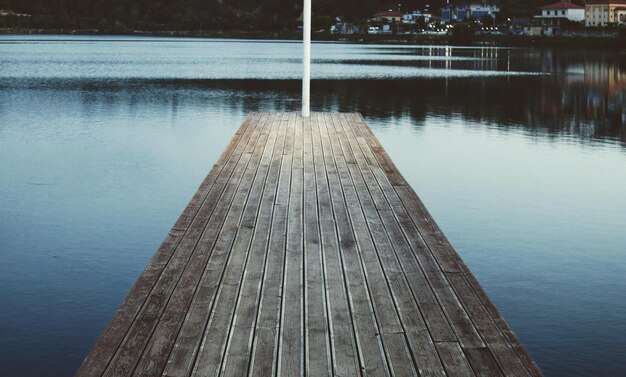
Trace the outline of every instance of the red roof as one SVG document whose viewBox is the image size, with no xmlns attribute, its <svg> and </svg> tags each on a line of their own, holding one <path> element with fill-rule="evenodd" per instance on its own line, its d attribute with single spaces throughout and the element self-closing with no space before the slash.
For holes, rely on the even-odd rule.
<svg viewBox="0 0 626 377">
<path fill-rule="evenodd" d="M 586 4 L 613 4 L 626 5 L 626 1 L 622 0 L 586 0 Z"/>
<path fill-rule="evenodd" d="M 566 9 L 583 9 L 585 8 L 574 3 L 562 1 L 557 3 L 551 4 L 540 8 L 540 9 L 545 10 L 551 10 L 555 9 L 559 10 Z"/>
</svg>

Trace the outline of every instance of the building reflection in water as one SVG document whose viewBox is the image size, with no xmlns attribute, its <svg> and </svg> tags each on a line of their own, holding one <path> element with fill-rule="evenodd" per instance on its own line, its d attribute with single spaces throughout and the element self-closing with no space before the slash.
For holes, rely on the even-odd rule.
<svg viewBox="0 0 626 377">
<path fill-rule="evenodd" d="M 471 121 L 483 121 L 501 127 L 513 126 L 537 130 L 547 130 L 551 133 L 565 132 L 585 138 L 604 137 L 616 138 L 624 142 L 624 127 L 626 123 L 626 62 L 615 53 L 589 52 L 575 50 L 529 49 L 512 49 L 488 47 L 471 48 L 429 47 L 396 49 L 395 54 L 430 58 L 423 60 L 417 59 L 408 63 L 418 68 L 442 68 L 448 70 L 467 70 L 468 78 L 446 78 L 442 91 L 437 78 L 378 82 L 376 85 L 384 95 L 376 97 L 376 104 L 361 97 L 376 96 L 376 91 L 365 82 L 344 82 L 335 85 L 354 86 L 358 98 L 349 97 L 359 103 L 348 105 L 356 110 L 372 112 L 372 108 L 385 114 L 385 108 L 401 108 L 408 106 L 418 122 L 428 114 L 420 113 L 420 109 L 430 109 L 430 116 L 453 114 L 457 113 Z M 542 73 L 540 77 L 526 76 L 472 77 L 473 71 Z M 331 89 L 324 91 L 324 96 L 332 95 Z M 320 87 L 333 85 L 319 83 Z M 346 99 L 336 98 L 341 102 Z"/>
</svg>

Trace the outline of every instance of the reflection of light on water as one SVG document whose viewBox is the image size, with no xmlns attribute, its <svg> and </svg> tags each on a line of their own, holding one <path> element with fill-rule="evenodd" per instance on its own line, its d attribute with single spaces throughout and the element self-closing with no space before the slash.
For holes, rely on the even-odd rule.
<svg viewBox="0 0 626 377">
<path fill-rule="evenodd" d="M 510 52 L 507 52 L 507 71 L 511 71 L 511 57 Z"/>
<path fill-rule="evenodd" d="M 567 67 L 565 71 L 568 74 L 575 75 L 573 74 L 583 75 L 585 72 L 585 66 L 582 64 L 572 64 L 568 66 Z"/>
<path fill-rule="evenodd" d="M 14 77 L 102 78 L 118 79 L 135 78 L 237 79 L 297 79 L 301 77 L 301 66 L 300 47 L 298 43 L 264 42 L 254 42 L 243 45 L 243 41 L 184 39 L 180 41 L 166 38 L 150 43 L 151 39 L 117 41 L 100 37 L 80 37 L 81 52 L 72 51 L 72 36 L 64 39 L 51 38 L 49 42 L 40 42 L 33 44 L 29 41 L 20 42 L 15 38 L 9 38 L 13 43 L 2 45 L 0 63 L 3 67 L 0 78 Z M 532 74 L 533 70 L 524 67 L 500 66 L 501 48 L 486 47 L 416 46 L 373 46 L 330 43 L 316 43 L 313 47 L 313 79 L 397 78 L 426 77 L 494 76 L 514 72 L 518 74 Z M 339 71 L 335 67 L 347 63 L 361 66 Z M 431 69 L 426 74 L 422 68 Z"/>
<path fill-rule="evenodd" d="M 584 67 L 585 83 L 590 86 L 609 93 L 611 95 L 623 90 L 626 89 L 626 71 L 621 70 L 616 64 L 603 64 L 598 62 L 586 61 Z"/>
</svg>

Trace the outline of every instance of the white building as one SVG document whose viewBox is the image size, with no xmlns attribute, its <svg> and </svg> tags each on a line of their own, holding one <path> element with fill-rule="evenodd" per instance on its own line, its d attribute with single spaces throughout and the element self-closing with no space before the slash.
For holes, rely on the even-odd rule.
<svg viewBox="0 0 626 377">
<path fill-rule="evenodd" d="M 624 23 L 626 20 L 626 1 L 622 0 L 587 0 L 585 4 L 585 26 L 598 27 L 608 26 L 610 24 L 615 24 Z M 621 15 L 622 20 L 619 19 Z"/>
<path fill-rule="evenodd" d="M 418 19 L 423 18 L 424 23 L 429 23 L 432 16 L 430 13 L 424 13 L 418 10 L 410 12 L 404 14 L 402 20 L 403 23 L 410 24 L 416 24 Z"/>
<path fill-rule="evenodd" d="M 553 25 L 558 25 L 562 20 L 566 20 L 574 22 L 583 22 L 585 19 L 585 8 L 576 4 L 569 2 L 564 1 L 548 5 L 541 8 L 541 15 L 535 16 L 535 18 L 541 19 Z"/>
<path fill-rule="evenodd" d="M 443 23 L 462 22 L 473 18 L 478 21 L 482 20 L 486 17 L 490 17 L 495 21 L 496 16 L 500 12 L 500 8 L 496 5 L 484 2 L 482 3 L 475 3 L 458 5 L 454 6 L 448 5 L 441 9 L 441 20 Z"/>
<path fill-rule="evenodd" d="M 391 11 L 387 11 L 376 13 L 374 16 L 374 20 L 378 22 L 381 22 L 386 21 L 392 23 L 397 22 L 401 22 L 402 19 L 404 14 L 400 12 L 393 11 L 389 10 Z"/>
<path fill-rule="evenodd" d="M 626 25 L 626 5 L 625 7 L 617 8 L 616 7 L 615 14 L 615 19 L 618 24 L 622 25 Z"/>
</svg>

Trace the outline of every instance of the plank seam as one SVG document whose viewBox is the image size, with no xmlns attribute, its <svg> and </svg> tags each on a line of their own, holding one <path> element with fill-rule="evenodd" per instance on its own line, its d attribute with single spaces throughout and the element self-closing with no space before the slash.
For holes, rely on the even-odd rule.
<svg viewBox="0 0 626 377">
<path fill-rule="evenodd" d="M 380 150 L 380 155 L 391 168 L 394 169 L 402 183 L 403 188 L 408 191 L 432 229 L 435 236 L 444 248 L 447 254 L 452 258 L 459 269 L 459 271 L 469 283 L 470 287 L 477 297 L 482 303 L 494 323 L 498 331 L 520 361 L 529 374 L 534 375 L 542 375 L 534 362 L 529 366 L 525 360 L 525 355 L 529 360 L 533 360 L 528 355 L 527 351 L 516 337 L 510 339 L 505 333 L 506 329 L 513 333 L 484 291 L 476 279 L 469 279 L 468 274 L 473 276 L 466 265 L 447 239 L 410 185 L 395 166 L 389 156 L 371 130 L 364 121 L 359 113 L 361 120 L 359 123 L 361 129 L 373 136 L 370 140 L 377 145 Z M 460 299 L 459 301 L 467 313 L 467 307 Z M 487 307 L 493 307 L 497 316 Z M 456 292 L 456 288 L 450 283 L 450 287 Z M 483 334 L 479 331 L 481 339 L 485 340 Z M 425 243 L 430 250 L 432 246 L 425 242 Z M 475 321 L 468 315 L 471 322 Z M 401 203 L 406 206 L 403 199 Z M 415 223 L 417 229 L 422 232 Z M 512 345 L 515 343 L 518 349 Z M 491 348 L 487 347 L 491 353 Z M 499 363 L 499 358 L 495 357 Z M 435 258 L 438 264 L 438 258 Z M 451 273 L 446 271 L 442 269 L 446 273 Z"/>
<path fill-rule="evenodd" d="M 175 283 L 173 282 L 174 287 L 160 311 L 159 317 L 151 331 L 141 355 L 135 364 L 132 374 L 134 373 L 156 330 L 161 322 L 161 317 L 162 315 L 168 307 L 171 299 L 184 274 L 196 253 L 198 245 L 206 231 L 211 219 L 213 219 L 217 205 L 223 197 L 223 195 L 233 175 L 231 174 L 225 184 L 223 189 L 218 198 L 209 218 L 206 223 L 200 236 L 194 245 L 187 260 L 184 265 L 180 274 Z M 206 257 L 206 263 L 208 263 L 209 259 L 212 254 L 213 250 L 219 239 L 218 235 L 220 234 L 226 219 L 231 211 L 232 205 L 232 201 L 228 206 L 226 213 L 223 219 L 219 219 L 220 229 L 212 241 L 212 245 L 210 251 Z M 238 193 L 251 160 L 249 158 L 242 169 L 241 176 L 237 182 L 237 186 L 234 190 L 233 197 Z M 257 126 L 254 130 L 259 129 L 261 133 L 265 132 L 268 116 L 261 125 L 261 120 L 265 114 L 263 114 L 257 122 Z M 168 353 L 168 356 L 174 347 L 177 338 L 184 323 L 184 319 L 180 326 L 180 327 Z M 259 140 L 263 138 L 260 137 L 253 141 L 255 150 L 259 144 Z M 242 157 L 247 154 L 246 149 L 250 147 L 251 143 L 248 143 L 242 153 Z M 196 284 L 196 288 L 189 303 L 190 307 L 198 287 Z M 198 284 L 200 283 L 202 276 L 198 280 Z M 233 170 L 233 174 L 236 169 L 235 167 Z"/>
<path fill-rule="evenodd" d="M 196 346 L 197 352 L 195 352 L 193 359 L 190 364 L 191 368 L 189 372 L 191 376 L 197 373 L 197 365 L 198 359 L 202 353 L 206 337 L 206 333 L 213 319 L 214 309 L 219 300 L 225 271 L 230 264 L 233 253 L 229 252 L 226 260 L 220 270 L 220 277 L 217 286 L 218 288 L 212 297 L 205 324 L 202 331 L 202 336 L 200 339 L 200 343 Z M 232 202 L 231 202 L 223 219 L 220 223 L 218 232 L 215 234 L 210 253 L 207 257 L 203 271 L 195 291 L 193 299 L 195 299 L 198 290 L 207 275 L 207 269 L 216 246 L 217 246 L 221 235 L 232 208 Z M 263 133 L 267 132 L 269 138 L 269 120 L 273 119 L 268 116 L 262 125 L 261 136 L 257 138 L 253 152 L 260 146 L 265 146 L 267 140 L 264 139 Z M 246 196 L 241 212 L 238 216 L 238 223 L 240 223 L 246 208 L 249 196 L 257 174 L 261 166 L 260 165 L 261 156 L 259 156 L 258 166 L 256 167 L 253 179 L 250 182 L 250 189 Z M 234 243 L 237 235 L 240 232 L 238 228 L 226 248 L 230 250 Z M 243 180 L 243 173 L 242 177 L 239 181 L 234 195 L 236 195 Z M 263 140 L 263 144 L 259 143 Z"/>
<path fill-rule="evenodd" d="M 89 361 L 93 359 L 92 354 L 96 350 L 99 345 L 100 340 L 102 340 L 111 326 L 122 312 L 128 302 L 132 297 L 141 279 L 149 270 L 153 263 L 160 255 L 158 251 L 152 259 L 133 287 L 110 323 L 104 331 L 100 338 L 77 372 L 77 376 L 87 375 L 95 370 L 84 369 Z M 154 286 L 153 284 L 148 293 L 136 310 L 132 320 L 128 321 L 128 328 L 119 342 L 115 350 L 101 370 L 97 375 L 102 375 L 106 372 L 120 347 L 125 341 L 136 319 L 143 309 L 145 304 L 150 296 Z M 249 128 L 254 118 L 258 116 L 258 113 L 251 113 L 247 120 L 245 131 L 243 131 L 237 143 L 235 143 L 230 150 L 230 146 L 223 152 L 223 156 L 229 149 L 231 152 L 220 170 L 216 174 L 215 178 L 209 187 L 213 187 L 213 185 L 221 174 L 235 152 L 237 146 L 241 145 L 243 137 L 252 128 Z M 154 278 L 155 283 L 159 280 L 161 275 L 176 253 L 180 244 L 189 230 L 190 224 L 176 243 L 174 249 L 169 256 L 166 263 L 158 270 L 160 271 Z M 196 218 L 205 202 L 210 190 L 209 190 L 196 210 L 193 218 Z M 194 201 L 193 197 L 186 209 L 190 207 Z M 179 219 L 186 215 L 184 210 Z M 211 176 L 211 171 L 205 180 Z M 241 125 L 239 132 L 245 125 Z M 245 139 L 246 144 L 250 139 Z M 177 221 L 174 227 L 176 227 Z"/>
<path fill-rule="evenodd" d="M 362 255 L 361 256 L 362 251 L 358 243 L 352 217 L 347 209 L 348 203 L 344 189 L 350 186 L 342 183 L 337 160 L 343 158 L 343 155 L 337 155 L 335 146 L 338 139 L 331 137 L 331 149 L 333 157 L 333 161 L 337 171 L 338 186 L 342 195 L 340 199 L 346 206 L 345 211 L 350 227 L 355 238 L 353 247 L 357 250 L 356 257 L 360 266 L 359 273 L 363 279 L 368 301 L 368 305 L 374 322 L 377 337 L 382 357 L 385 361 L 385 372 L 390 374 L 393 369 L 390 361 L 387 355 L 387 351 L 382 338 L 382 334 L 380 328 L 380 321 L 374 307 L 370 285 L 367 273 L 363 264 Z M 337 114 L 331 115 L 332 132 L 336 134 L 336 128 L 334 118 Z M 331 129 L 328 125 L 327 123 L 327 129 Z"/>
</svg>

